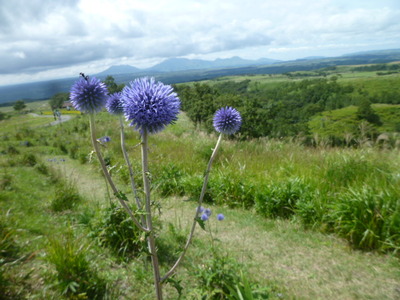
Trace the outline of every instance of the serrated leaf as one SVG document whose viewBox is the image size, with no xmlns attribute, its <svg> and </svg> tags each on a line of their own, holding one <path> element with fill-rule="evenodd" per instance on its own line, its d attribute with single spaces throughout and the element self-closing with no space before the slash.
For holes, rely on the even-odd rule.
<svg viewBox="0 0 400 300">
<path fill-rule="evenodd" d="M 117 191 L 119 192 L 113 194 L 117 197 L 117 198 L 125 201 L 129 201 L 127 197 L 122 191 Z"/>
</svg>

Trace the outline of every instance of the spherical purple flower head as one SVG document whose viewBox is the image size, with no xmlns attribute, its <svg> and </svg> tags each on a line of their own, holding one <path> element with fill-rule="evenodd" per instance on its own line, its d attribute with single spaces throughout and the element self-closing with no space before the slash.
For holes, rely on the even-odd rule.
<svg viewBox="0 0 400 300">
<path fill-rule="evenodd" d="M 205 209 L 204 208 L 203 206 L 200 206 L 195 209 L 199 211 L 199 213 L 203 213 Z"/>
<path fill-rule="evenodd" d="M 104 107 L 107 97 L 107 88 L 105 84 L 95 77 L 90 78 L 86 77 L 82 77 L 77 81 L 73 85 L 70 92 L 70 99 L 74 108 L 80 111 L 88 113 L 94 113 L 100 111 Z"/>
<path fill-rule="evenodd" d="M 208 216 L 209 217 L 210 217 L 212 213 L 211 209 L 207 208 L 204 210 L 204 214 Z"/>
<path fill-rule="evenodd" d="M 136 130 L 142 133 L 146 130 L 150 133 L 155 133 L 165 129 L 163 128 L 177 120 L 177 115 L 180 109 L 180 101 L 176 94 L 171 87 L 160 82 L 155 82 L 154 78 L 145 78 L 147 77 L 137 79 L 130 83 L 130 85 L 125 87 L 122 92 L 122 99 L 124 114 L 127 121 L 131 121 L 130 126 L 134 126 Z"/>
<path fill-rule="evenodd" d="M 201 216 L 201 220 L 203 221 L 207 221 L 209 219 L 209 215 L 208 215 L 205 213 L 204 212 Z"/>
<path fill-rule="evenodd" d="M 217 216 L 217 220 L 220 221 L 224 220 L 225 218 L 223 214 L 218 214 Z"/>
<path fill-rule="evenodd" d="M 119 115 L 123 114 L 123 109 L 121 99 L 121 94 L 119 91 L 108 96 L 107 101 L 105 105 L 108 112 L 112 114 Z"/>
<path fill-rule="evenodd" d="M 226 107 L 220 109 L 215 113 L 213 121 L 214 129 L 215 127 L 216 131 L 221 133 L 228 134 L 233 134 L 238 131 L 241 125 L 242 119 L 240 113 L 235 109 L 231 107 Z"/>
</svg>

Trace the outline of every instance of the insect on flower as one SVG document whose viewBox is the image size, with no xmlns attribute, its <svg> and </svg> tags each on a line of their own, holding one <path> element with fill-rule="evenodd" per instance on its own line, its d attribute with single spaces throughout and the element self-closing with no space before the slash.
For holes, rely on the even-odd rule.
<svg viewBox="0 0 400 300">
<path fill-rule="evenodd" d="M 75 82 L 71 88 L 70 93 L 70 98 L 71 102 L 75 109 L 87 113 L 94 113 L 100 111 L 104 106 L 106 102 L 107 98 L 107 88 L 105 84 L 95 77 L 90 78 L 81 73 L 81 77 Z"/>
</svg>

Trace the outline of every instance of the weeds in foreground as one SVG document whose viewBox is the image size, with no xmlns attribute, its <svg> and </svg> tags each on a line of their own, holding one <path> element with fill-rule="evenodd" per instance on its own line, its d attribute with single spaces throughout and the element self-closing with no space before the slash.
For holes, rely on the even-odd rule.
<svg viewBox="0 0 400 300">
<path fill-rule="evenodd" d="M 146 237 L 144 233 L 137 228 L 131 221 L 129 216 L 124 209 L 112 203 L 111 206 L 105 209 L 98 220 L 92 225 L 92 231 L 91 235 L 96 238 L 100 246 L 107 247 L 121 259 L 125 261 L 135 256 L 139 256 L 144 251 L 146 247 L 145 241 Z"/>
<path fill-rule="evenodd" d="M 90 262 L 88 256 L 89 252 L 88 245 L 85 244 L 82 239 L 76 239 L 73 234 L 70 228 L 66 233 L 60 236 L 49 238 L 49 244 L 46 258 L 54 267 L 56 271 L 55 277 L 57 286 L 61 294 L 71 299 L 102 299 L 106 297 L 107 293 L 107 281 L 101 277 L 96 269 Z"/>
<path fill-rule="evenodd" d="M 77 189 L 75 184 L 71 182 L 60 181 L 57 186 L 55 190 L 54 196 L 52 200 L 50 205 L 51 209 L 55 212 L 61 212 L 67 210 L 71 210 L 73 209 L 82 202 L 82 198 L 79 193 Z"/>
</svg>

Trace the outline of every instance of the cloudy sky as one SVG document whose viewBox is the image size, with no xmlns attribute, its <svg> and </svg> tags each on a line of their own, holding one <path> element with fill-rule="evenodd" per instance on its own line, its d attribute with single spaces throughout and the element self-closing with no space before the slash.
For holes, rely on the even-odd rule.
<svg viewBox="0 0 400 300">
<path fill-rule="evenodd" d="M 237 56 L 249 59 L 256 59 L 262 57 L 287 60 L 310 56 L 335 56 L 359 51 L 400 48 L 400 0 L 247 0 L 74 0 L 0 0 L 0 85 L 56 78 L 77 76 L 81 72 L 92 74 L 117 64 L 128 64 L 138 67 L 149 67 L 167 58 L 178 57 L 211 59 Z"/>
</svg>

